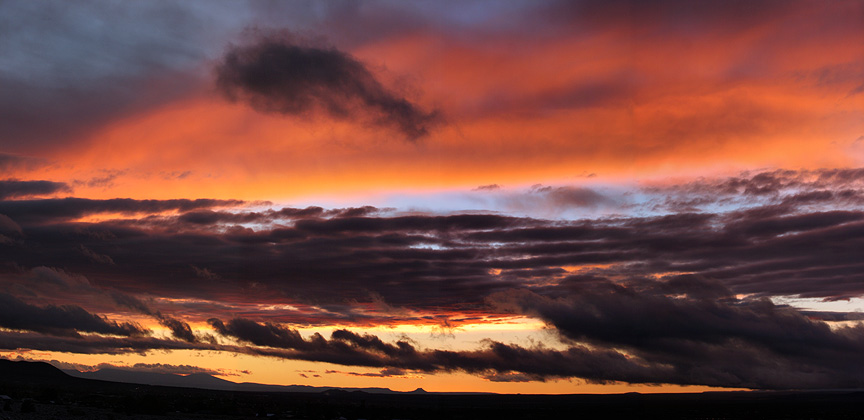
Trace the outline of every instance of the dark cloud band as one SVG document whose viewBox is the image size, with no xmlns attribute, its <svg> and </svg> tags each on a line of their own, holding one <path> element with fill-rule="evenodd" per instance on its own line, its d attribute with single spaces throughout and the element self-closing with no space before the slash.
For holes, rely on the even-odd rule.
<svg viewBox="0 0 864 420">
<path fill-rule="evenodd" d="M 67 184 L 61 182 L 41 181 L 0 180 L 0 200 L 11 198 L 48 195 L 59 193 L 69 193 L 72 191 Z"/>
</svg>

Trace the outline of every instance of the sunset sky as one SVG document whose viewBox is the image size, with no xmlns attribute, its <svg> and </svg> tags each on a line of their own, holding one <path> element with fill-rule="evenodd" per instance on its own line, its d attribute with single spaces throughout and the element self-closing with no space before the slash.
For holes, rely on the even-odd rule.
<svg viewBox="0 0 864 420">
<path fill-rule="evenodd" d="M 109 367 L 148 372 L 209 373 L 235 382 L 515 393 L 693 392 L 728 389 L 864 388 L 864 70 L 864 1 L 615 0 L 525 1 L 8 1 L 0 5 L 0 358 L 46 361 L 65 369 L 88 371 Z"/>
</svg>

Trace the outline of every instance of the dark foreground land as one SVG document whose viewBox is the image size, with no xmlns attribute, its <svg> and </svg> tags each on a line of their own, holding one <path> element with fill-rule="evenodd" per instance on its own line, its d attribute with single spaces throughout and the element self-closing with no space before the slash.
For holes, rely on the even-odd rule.
<svg viewBox="0 0 864 420">
<path fill-rule="evenodd" d="M 11 398 L 0 400 L 0 419 L 44 419 L 87 418 L 123 420 L 136 419 L 229 419 L 261 418 L 282 419 L 546 419 L 614 418 L 721 419 L 760 418 L 767 419 L 864 419 L 864 391 L 774 392 L 729 392 L 682 394 L 556 395 L 457 395 L 426 393 L 375 394 L 358 391 L 352 392 L 335 389 L 322 392 L 252 392 L 222 391 L 127 384 L 71 377 L 47 364 L 0 360 L 0 394 Z"/>
</svg>

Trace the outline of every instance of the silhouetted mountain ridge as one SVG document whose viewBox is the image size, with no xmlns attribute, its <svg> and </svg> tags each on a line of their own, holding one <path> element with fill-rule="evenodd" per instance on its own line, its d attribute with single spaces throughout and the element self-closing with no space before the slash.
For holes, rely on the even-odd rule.
<svg viewBox="0 0 864 420">
<path fill-rule="evenodd" d="M 63 370 L 69 375 L 80 378 L 127 383 L 162 386 L 185 387 L 218 390 L 235 390 L 236 383 L 218 378 L 211 375 L 198 373 L 184 376 L 180 375 L 150 372 L 134 371 L 119 369 L 108 368 L 95 371 L 85 372 L 71 369 Z"/>
<path fill-rule="evenodd" d="M 772 391 L 748 392 L 717 392 L 670 394 L 575 394 L 565 395 L 473 394 L 426 393 L 422 388 L 409 392 L 396 392 L 379 388 L 346 389 L 303 386 L 285 386 L 237 383 L 203 374 L 185 376 L 109 369 L 104 372 L 75 373 L 96 378 L 112 377 L 159 382 L 171 381 L 171 386 L 144 385 L 73 377 L 46 363 L 0 360 L 0 394 L 9 395 L 18 410 L 25 400 L 35 401 L 38 418 L 67 418 L 68 414 L 83 418 L 114 418 L 118 413 L 147 415 L 151 418 L 209 418 L 216 413 L 227 420 L 249 418 L 268 413 L 292 413 L 297 418 L 334 418 L 337 412 L 348 418 L 411 418 L 419 420 L 435 420 L 443 418 L 470 418 L 495 420 L 537 418 L 567 418 L 576 413 L 585 418 L 774 418 L 802 419 L 819 418 L 859 418 L 864 398 L 864 390 Z M 245 392 L 196 388 L 203 385 L 234 388 Z"/>
<path fill-rule="evenodd" d="M 13 361 L 4 359 L 0 359 L 0 372 L 5 380 L 10 381 L 22 380 L 26 381 L 37 380 L 60 381 L 70 381 L 72 378 L 61 370 L 45 362 Z"/>
<path fill-rule="evenodd" d="M 408 394 L 404 392 L 394 391 L 387 388 L 371 387 L 361 388 L 320 387 L 304 385 L 271 385 L 245 382 L 241 383 L 234 382 L 203 373 L 184 375 L 165 373 L 147 372 L 119 369 L 102 369 L 90 372 L 82 372 L 70 369 L 64 371 L 73 377 L 106 381 L 139 384 L 230 391 L 271 392 L 308 392 L 313 393 L 354 392 L 363 392 L 373 394 Z M 421 388 L 409 393 L 426 393 Z"/>
</svg>

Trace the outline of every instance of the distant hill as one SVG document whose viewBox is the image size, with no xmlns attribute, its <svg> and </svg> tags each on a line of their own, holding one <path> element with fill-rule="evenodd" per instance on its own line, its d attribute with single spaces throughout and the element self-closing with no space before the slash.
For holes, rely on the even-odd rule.
<svg viewBox="0 0 864 420">
<path fill-rule="evenodd" d="M 321 387 L 302 385 L 271 385 L 245 382 L 237 383 L 201 373 L 186 375 L 146 372 L 118 369 L 102 369 L 91 372 L 82 372 L 71 369 L 62 370 L 44 362 L 12 361 L 0 358 L 0 382 L 12 384 L 19 383 L 39 383 L 49 385 L 57 385 L 83 387 L 104 387 L 106 382 L 185 388 L 222 391 L 299 393 L 353 393 L 360 392 L 370 394 L 393 395 L 411 395 L 426 394 L 427 392 L 420 388 L 410 392 L 401 392 L 379 387 L 355 388 Z M 483 393 L 454 393 L 464 395 L 480 395 Z"/>
<path fill-rule="evenodd" d="M 114 382 L 128 383 L 150 385 L 207 389 L 216 390 L 236 390 L 237 384 L 233 382 L 214 377 L 206 374 L 193 374 L 186 376 L 179 375 L 148 372 L 133 371 L 117 369 L 101 369 L 97 371 L 87 372 L 81 372 L 77 370 L 68 369 L 63 372 L 75 377 Z"/>
<path fill-rule="evenodd" d="M 93 372 L 82 372 L 75 370 L 65 370 L 66 373 L 74 377 L 106 381 L 150 385 L 229 391 L 274 392 L 304 392 L 317 393 L 335 390 L 339 390 L 348 392 L 359 391 L 375 394 L 400 394 L 402 393 L 385 388 L 353 388 L 319 387 L 300 385 L 272 385 L 252 383 L 237 383 L 201 373 L 186 375 L 163 373 L 145 372 L 117 369 L 101 369 Z"/>
<path fill-rule="evenodd" d="M 445 393 L 427 393 L 420 388 L 411 392 L 396 392 L 380 388 L 347 389 L 301 386 L 281 386 L 231 382 L 207 375 L 175 375 L 134 372 L 114 369 L 87 373 L 74 372 L 87 378 L 73 377 L 46 363 L 0 360 L 0 394 L 9 395 L 20 410 L 25 399 L 37 400 L 36 418 L 100 418 L 144 414 L 152 418 L 212 418 L 217 415 L 226 420 L 249 418 L 269 413 L 291 413 L 297 418 L 333 418 L 336 412 L 347 418 L 410 418 L 418 420 L 434 420 L 445 418 L 495 419 L 568 418 L 575 414 L 585 418 L 725 418 L 734 419 L 767 418 L 804 419 L 819 418 L 861 418 L 861 409 L 864 405 L 864 390 L 717 392 L 676 394 L 536 395 L 492 394 L 456 395 Z M 110 382 L 103 379 L 127 380 L 132 383 Z M 0 417 L 26 418 L 7 413 Z M 148 382 L 161 385 L 136 384 L 131 381 Z"/>
<path fill-rule="evenodd" d="M 31 382 L 35 381 L 40 382 L 73 382 L 76 380 L 59 369 L 47 363 L 43 362 L 13 361 L 4 359 L 0 359 L 0 374 L 5 382 Z"/>
</svg>

